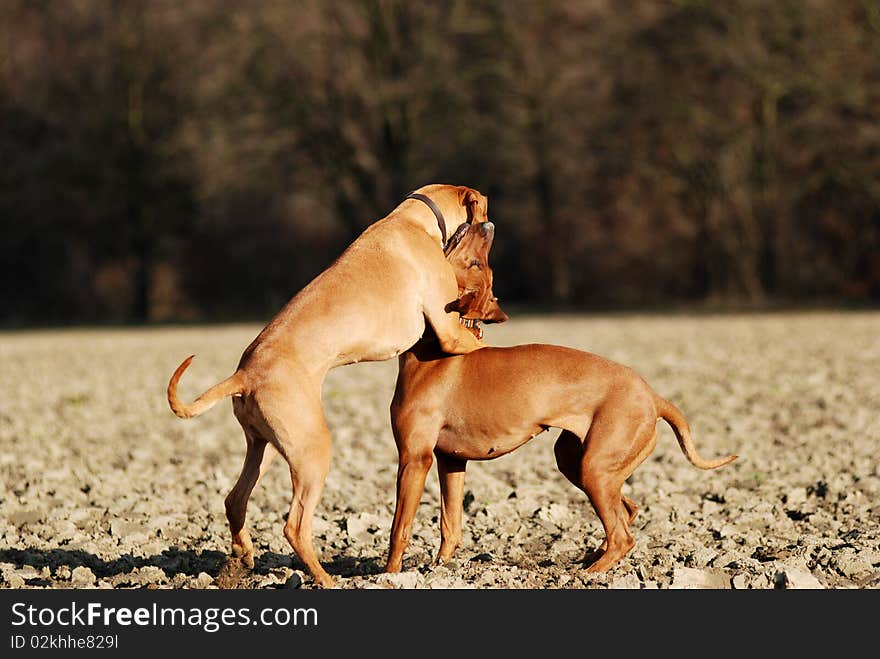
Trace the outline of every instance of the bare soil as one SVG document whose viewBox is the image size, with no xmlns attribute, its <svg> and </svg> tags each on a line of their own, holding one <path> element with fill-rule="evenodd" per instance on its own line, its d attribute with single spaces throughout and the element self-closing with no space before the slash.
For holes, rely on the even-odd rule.
<svg viewBox="0 0 880 659">
<path fill-rule="evenodd" d="M 631 477 L 624 491 L 642 507 L 633 525 L 636 547 L 617 567 L 604 574 L 588 574 L 579 561 L 602 541 L 602 529 L 587 499 L 556 471 L 552 447 L 557 431 L 545 433 L 514 453 L 495 460 L 468 464 L 463 542 L 450 566 L 430 567 L 439 542 L 439 487 L 432 469 L 401 575 L 382 575 L 394 505 L 396 454 L 388 414 L 397 368 L 395 360 L 332 370 L 324 388 L 325 411 L 333 436 L 333 462 L 315 521 L 314 545 L 341 588 L 736 588 L 880 588 L 880 313 L 805 313 L 688 316 L 620 315 L 520 316 L 486 331 L 487 342 L 497 345 L 544 341 L 589 350 L 633 367 L 688 416 L 699 451 L 706 458 L 738 452 L 739 460 L 716 471 L 700 471 L 685 461 L 670 429 L 661 421 L 657 449 Z M 185 356 L 198 354 L 180 386 L 183 397 L 192 397 L 230 373 L 260 325 L 150 329 L 8 332 L 0 335 L 0 582 L 3 588 L 205 588 L 234 585 L 248 588 L 315 587 L 281 533 L 291 493 L 287 469 L 279 459 L 252 496 L 248 521 L 257 549 L 257 568 L 239 579 L 222 582 L 229 540 L 222 500 L 237 477 L 244 454 L 244 438 L 226 402 L 194 420 L 182 421 L 171 414 L 164 396 L 169 375 Z"/>
</svg>

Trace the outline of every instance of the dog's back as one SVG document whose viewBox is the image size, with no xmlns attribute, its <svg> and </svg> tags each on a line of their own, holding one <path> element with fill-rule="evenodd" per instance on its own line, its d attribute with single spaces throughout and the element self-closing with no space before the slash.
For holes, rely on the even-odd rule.
<svg viewBox="0 0 880 659">
<path fill-rule="evenodd" d="M 468 459 L 489 459 L 510 452 L 549 427 L 563 428 L 583 437 L 595 412 L 610 396 L 627 398 L 627 409 L 648 416 L 655 414 L 654 393 L 641 377 L 627 367 L 591 353 L 557 345 L 529 344 L 507 347 L 487 347 L 465 355 L 444 356 L 434 344 L 421 344 L 401 357 L 397 385 L 391 411 L 393 426 L 420 423 L 420 432 L 438 432 L 438 449 L 453 451 Z"/>
<path fill-rule="evenodd" d="M 424 275 L 420 270 L 433 257 L 439 260 L 437 247 L 426 233 L 402 232 L 389 217 L 369 227 L 338 259 L 293 297 L 255 339 L 242 356 L 240 367 L 246 367 L 252 359 L 283 359 L 285 355 L 307 351 L 306 360 L 312 367 L 326 369 L 360 361 L 381 361 L 398 355 L 403 347 L 412 345 L 425 330 L 424 314 L 415 302 L 414 287 Z"/>
</svg>

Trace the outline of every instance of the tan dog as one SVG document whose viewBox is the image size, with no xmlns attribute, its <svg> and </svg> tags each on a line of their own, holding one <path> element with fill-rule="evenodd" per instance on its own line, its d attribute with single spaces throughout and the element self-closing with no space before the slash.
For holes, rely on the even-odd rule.
<svg viewBox="0 0 880 659">
<path fill-rule="evenodd" d="M 460 356 L 446 356 L 436 339 L 428 333 L 417 345 L 399 357 L 399 373 L 391 409 L 392 426 L 399 453 L 396 505 L 386 572 L 399 572 L 433 453 L 437 462 L 441 494 L 441 543 L 436 563 L 448 562 L 461 540 L 462 502 L 467 461 L 493 459 L 511 452 L 550 427 L 563 429 L 554 447 L 558 468 L 570 482 L 587 494 L 602 523 L 606 536 L 603 545 L 586 559 L 590 571 L 608 570 L 635 546 L 629 527 L 637 512 L 637 505 L 620 491 L 624 482 L 653 450 L 657 439 L 656 422 L 662 418 L 672 426 L 682 450 L 690 462 L 701 469 L 715 469 L 737 458 L 733 455 L 708 462 L 697 456 L 686 419 L 676 406 L 659 396 L 631 369 L 590 353 L 560 346 L 535 344 L 506 347 L 488 347 Z M 482 238 L 481 227 L 473 227 L 451 258 L 459 276 L 461 294 L 458 309 L 472 331 L 480 333 L 478 319 L 499 323 L 507 319 L 491 291 L 492 277 L 488 262 L 491 234 Z"/>
<path fill-rule="evenodd" d="M 465 186 L 431 185 L 418 189 L 387 216 L 368 227 L 333 264 L 298 293 L 247 347 L 234 374 L 203 393 L 191 404 L 183 404 L 177 394 L 178 381 L 194 357 L 189 357 L 177 368 L 168 385 L 168 401 L 175 414 L 184 419 L 200 415 L 224 397 L 233 396 L 233 410 L 246 435 L 247 451 L 241 474 L 224 502 L 232 537 L 232 554 L 250 569 L 254 564 L 254 547 L 245 525 L 248 497 L 278 452 L 289 464 L 293 495 L 284 534 L 319 586 L 332 586 L 333 580 L 322 567 L 312 545 L 312 520 L 330 464 L 331 444 L 321 402 L 322 384 L 329 369 L 355 362 L 389 360 L 412 346 L 429 326 L 446 352 L 465 353 L 481 347 L 480 341 L 459 323 L 459 315 L 446 309 L 458 296 L 457 279 L 443 252 L 447 226 L 487 222 L 487 198 Z"/>
</svg>

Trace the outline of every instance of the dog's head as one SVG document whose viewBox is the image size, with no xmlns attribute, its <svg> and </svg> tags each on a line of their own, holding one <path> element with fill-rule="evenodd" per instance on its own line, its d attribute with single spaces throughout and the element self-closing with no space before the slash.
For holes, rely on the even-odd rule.
<svg viewBox="0 0 880 659">
<path fill-rule="evenodd" d="M 458 286 L 458 299 L 448 307 L 448 311 L 457 311 L 460 315 L 460 322 L 481 340 L 483 332 L 480 323 L 500 323 L 508 320 L 507 314 L 501 309 L 493 290 L 493 273 L 488 261 L 489 254 L 494 238 L 494 224 L 486 221 L 477 223 L 462 225 L 448 242 L 445 249 L 445 254 L 455 273 Z"/>
<path fill-rule="evenodd" d="M 458 186 L 446 184 L 428 184 L 413 191 L 427 196 L 437 205 L 445 219 L 448 231 L 453 231 L 465 223 L 470 224 L 488 222 L 488 198 L 475 189 L 465 186 Z"/>
</svg>

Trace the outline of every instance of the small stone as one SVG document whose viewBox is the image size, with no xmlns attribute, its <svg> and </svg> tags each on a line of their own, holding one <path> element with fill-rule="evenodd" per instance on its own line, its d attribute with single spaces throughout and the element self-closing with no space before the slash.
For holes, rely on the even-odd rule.
<svg viewBox="0 0 880 659">
<path fill-rule="evenodd" d="M 74 568 L 71 574 L 71 584 L 76 587 L 87 588 L 94 586 L 96 581 L 96 577 L 90 568 L 83 566 L 79 566 Z"/>
<path fill-rule="evenodd" d="M 839 570 L 847 577 L 852 578 L 871 572 L 873 568 L 870 562 L 866 560 L 862 557 L 857 555 L 845 555 L 838 558 L 836 562 Z"/>
<path fill-rule="evenodd" d="M 171 578 L 170 583 L 171 588 L 175 589 L 198 588 L 191 580 L 191 577 L 183 573 L 178 573 Z"/>
<path fill-rule="evenodd" d="M 723 506 L 716 501 L 708 500 L 703 500 L 701 506 L 702 512 L 706 517 L 710 517 L 718 514 L 722 510 Z"/>
<path fill-rule="evenodd" d="M 716 556 L 713 562 L 713 566 L 735 570 L 743 567 L 743 558 L 740 552 L 725 551 Z"/>
<path fill-rule="evenodd" d="M 727 538 L 734 537 L 738 531 L 736 527 L 731 524 L 723 524 L 718 530 L 718 535 L 722 538 Z"/>
<path fill-rule="evenodd" d="M 372 540 L 373 536 L 381 527 L 381 521 L 378 515 L 367 513 L 360 513 L 360 514 L 349 516 L 346 520 L 346 530 L 350 538 L 362 541 L 368 541 Z"/>
<path fill-rule="evenodd" d="M 386 573 L 379 575 L 377 581 L 382 584 L 388 584 L 390 587 L 398 589 L 412 589 L 417 587 L 421 579 L 420 575 L 416 572 L 400 572 L 398 573 Z"/>
<path fill-rule="evenodd" d="M 168 549 L 167 541 L 157 540 L 147 542 L 140 542 L 138 545 L 138 550 L 141 556 L 158 556 Z"/>
<path fill-rule="evenodd" d="M 278 583 L 271 574 L 252 574 L 250 578 L 251 583 L 249 587 L 256 589 L 271 587 L 275 587 Z"/>
<path fill-rule="evenodd" d="M 787 579 L 787 588 L 792 589 L 825 589 L 820 581 L 807 570 L 798 568 L 786 568 L 785 572 Z"/>
<path fill-rule="evenodd" d="M 212 577 L 208 574 L 204 572 L 200 572 L 194 581 L 194 587 L 197 588 L 204 589 L 212 585 L 214 581 Z"/>
<path fill-rule="evenodd" d="M 436 577 L 432 576 L 427 579 L 426 584 L 429 589 L 461 589 L 474 588 L 474 586 L 463 579 L 452 576 L 446 576 Z"/>
<path fill-rule="evenodd" d="M 156 566 L 144 566 L 133 571 L 132 574 L 136 576 L 136 582 L 143 584 L 156 584 L 166 580 L 165 572 L 160 568 Z"/>
<path fill-rule="evenodd" d="M 741 573 L 734 576 L 732 580 L 732 585 L 734 589 L 748 589 L 750 582 L 750 578 L 745 574 Z"/>
<path fill-rule="evenodd" d="M 728 577 L 723 573 L 712 570 L 681 567 L 675 567 L 674 574 L 670 589 L 729 589 L 729 584 Z"/>
<path fill-rule="evenodd" d="M 716 551 L 708 547 L 700 547 L 693 552 L 691 556 L 694 565 L 701 568 L 707 566 L 718 554 Z"/>
<path fill-rule="evenodd" d="M 472 562 L 478 562 L 487 563 L 493 560 L 492 554 L 485 552 L 474 556 L 469 560 Z"/>
<path fill-rule="evenodd" d="M 99 521 L 102 515 L 103 511 L 98 508 L 93 507 L 89 508 L 77 509 L 69 513 L 68 520 L 81 529 L 86 529 Z"/>
<path fill-rule="evenodd" d="M 110 525 L 111 535 L 118 538 L 124 538 L 135 534 L 144 532 L 144 525 L 142 524 L 126 520 L 113 520 Z"/>
<path fill-rule="evenodd" d="M 7 518 L 9 522 L 15 526 L 21 526 L 38 522 L 45 517 L 45 512 L 38 509 L 30 509 L 16 512 L 9 514 Z"/>
<path fill-rule="evenodd" d="M 38 578 L 43 574 L 35 568 L 29 565 L 24 565 L 18 568 L 10 564 L 6 564 L 9 566 L 2 572 L 8 576 L 14 574 L 19 576 L 26 580 L 31 579 Z"/>
<path fill-rule="evenodd" d="M 147 542 L 152 539 L 155 539 L 155 534 L 151 536 L 149 527 L 144 523 L 122 520 L 114 520 L 110 525 L 111 535 L 117 539 L 118 544 L 126 546 L 140 545 Z"/>
<path fill-rule="evenodd" d="M 295 572 L 290 567 L 282 566 L 273 568 L 268 571 L 268 576 L 270 579 L 273 586 L 277 588 L 283 587 L 287 580 Z"/>
<path fill-rule="evenodd" d="M 807 498 L 807 491 L 805 487 L 796 487 L 787 491 L 784 496 L 786 505 L 789 506 L 794 506 L 806 502 Z"/>
<path fill-rule="evenodd" d="M 750 582 L 750 589 L 772 589 L 776 584 L 769 574 L 760 574 L 752 578 Z"/>
<path fill-rule="evenodd" d="M 547 506 L 541 508 L 538 512 L 538 518 L 549 522 L 558 527 L 564 526 L 566 521 L 571 517 L 571 511 L 567 506 L 556 503 L 552 503 Z"/>
<path fill-rule="evenodd" d="M 312 526 L 313 532 L 315 536 L 320 536 L 326 534 L 336 527 L 336 525 L 317 515 L 313 519 Z"/>
<path fill-rule="evenodd" d="M 286 589 L 298 589 L 302 586 L 303 582 L 302 576 L 298 572 L 294 572 L 285 582 L 283 587 Z"/>
<path fill-rule="evenodd" d="M 67 540 L 72 538 L 76 535 L 78 528 L 74 523 L 68 520 L 58 520 L 55 524 L 53 531 L 57 539 L 63 539 Z"/>
<path fill-rule="evenodd" d="M 499 580 L 500 580 L 500 570 L 490 567 L 481 571 L 475 583 L 476 588 L 496 588 Z"/>
<path fill-rule="evenodd" d="M 610 585 L 610 589 L 624 589 L 628 590 L 639 589 L 641 588 L 641 582 L 635 573 L 631 573 L 615 578 Z"/>
<path fill-rule="evenodd" d="M 17 574 L 12 574 L 6 577 L 6 579 L 11 589 L 19 589 L 24 587 L 26 582 L 24 578 Z"/>
</svg>

